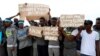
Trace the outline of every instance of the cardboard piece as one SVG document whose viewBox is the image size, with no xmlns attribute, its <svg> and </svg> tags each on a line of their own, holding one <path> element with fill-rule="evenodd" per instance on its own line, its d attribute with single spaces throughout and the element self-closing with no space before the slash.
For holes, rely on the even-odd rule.
<svg viewBox="0 0 100 56">
<path fill-rule="evenodd" d="M 78 27 L 82 25 L 84 25 L 84 19 L 85 19 L 84 15 L 79 14 L 76 14 L 72 15 L 61 15 L 60 18 L 60 26 L 63 27 Z"/>
<path fill-rule="evenodd" d="M 29 28 L 29 35 L 40 37 L 42 37 L 42 34 L 41 33 L 43 29 L 43 27 L 39 27 L 31 26 Z"/>
<path fill-rule="evenodd" d="M 58 36 L 45 36 L 45 40 L 57 41 L 58 40 Z"/>
<path fill-rule="evenodd" d="M 58 33 L 58 27 L 44 27 L 43 31 L 44 37 L 45 35 L 45 40 L 52 40 L 57 41 L 58 39 L 59 34 Z"/>
<path fill-rule="evenodd" d="M 26 4 L 19 4 L 19 8 L 20 16 L 21 19 L 25 19 L 26 18 L 30 20 L 31 18 L 31 20 L 34 19 L 39 19 L 37 17 L 48 17 L 49 19 L 48 15 L 50 14 L 48 14 L 50 10 L 48 5 L 40 4 L 33 4 L 30 3 Z M 48 18 L 46 18 L 46 19 L 47 19 Z"/>
</svg>

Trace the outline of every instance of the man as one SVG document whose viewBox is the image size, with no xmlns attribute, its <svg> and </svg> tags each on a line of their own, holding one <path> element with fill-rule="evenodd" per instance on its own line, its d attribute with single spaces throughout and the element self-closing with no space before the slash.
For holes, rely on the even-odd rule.
<svg viewBox="0 0 100 56">
<path fill-rule="evenodd" d="M 38 37 L 35 36 L 31 37 L 33 38 L 33 56 L 38 56 L 37 45 L 37 41 Z M 39 26 L 37 22 L 35 22 L 34 21 L 33 26 Z"/>
<path fill-rule="evenodd" d="M 97 18 L 96 21 L 96 25 L 94 25 L 93 29 L 99 33 L 99 39 L 100 37 L 100 18 Z M 100 38 L 99 40 L 99 54 L 100 52 Z"/>
<path fill-rule="evenodd" d="M 75 38 L 71 36 L 71 32 L 76 28 L 74 27 L 68 27 L 64 29 L 62 33 L 63 33 L 64 37 L 64 43 L 63 41 L 64 46 L 63 55 L 66 56 L 77 56 L 76 43 L 76 42 Z"/>
<path fill-rule="evenodd" d="M 16 35 L 16 29 L 12 27 L 11 23 L 12 25 L 12 21 L 11 20 L 7 18 L 5 21 L 6 30 L 7 42 L 7 48 L 8 56 L 17 56 L 17 48 Z"/>
<path fill-rule="evenodd" d="M 5 56 L 6 52 L 4 51 L 6 50 L 5 45 L 6 41 L 5 32 L 4 33 L 5 29 L 6 28 L 4 28 L 2 19 L 0 17 L 0 56 Z"/>
<path fill-rule="evenodd" d="M 17 29 L 18 27 L 18 19 L 16 18 L 14 18 L 14 25 Z"/>
<path fill-rule="evenodd" d="M 48 56 L 48 42 L 44 40 L 44 36 L 43 36 L 37 39 L 37 46 L 38 52 L 38 56 Z M 47 23 L 44 17 L 42 17 L 38 20 L 40 20 L 40 26 L 43 27 L 47 25 Z M 42 32 L 41 33 L 42 35 Z"/>
<path fill-rule="evenodd" d="M 10 20 L 12 20 L 13 18 L 15 19 L 14 20 L 13 24 L 12 22 L 12 27 L 16 28 L 17 30 L 18 26 L 18 18 L 14 18 L 14 16 L 15 17 L 19 15 L 21 14 L 19 13 L 18 13 L 15 15 L 7 18 Z"/>
<path fill-rule="evenodd" d="M 29 36 L 32 40 L 33 46 L 33 56 L 38 56 L 37 45 L 37 41 L 38 37 L 36 36 L 29 35 Z M 35 27 L 39 26 L 37 22 L 32 22 L 31 25 L 33 26 L 37 26 Z"/>
<path fill-rule="evenodd" d="M 18 55 L 21 56 L 32 56 L 32 50 L 31 52 L 32 48 L 32 41 L 29 37 L 28 39 L 28 27 L 24 27 L 23 23 L 24 25 L 24 21 L 23 20 L 19 20 L 18 24 L 17 37 L 17 38 L 19 42 L 19 46 L 18 44 L 19 48 L 18 53 L 19 51 Z"/>
<path fill-rule="evenodd" d="M 56 56 L 59 56 L 60 54 L 60 50 L 59 52 L 60 48 L 59 43 L 59 39 L 56 41 L 49 40 L 48 50 L 49 54 L 49 56 L 54 56 L 52 55 Z M 58 18 L 54 17 L 52 19 L 51 17 L 50 24 L 51 22 L 51 27 L 57 27 L 57 24 Z"/>
<path fill-rule="evenodd" d="M 99 56 L 98 50 L 99 48 L 99 44 L 98 46 L 99 42 L 98 39 L 99 41 L 99 35 L 95 30 L 94 32 L 91 28 L 93 23 L 91 20 L 87 20 L 84 22 L 85 28 L 85 30 L 82 30 L 83 27 L 80 27 L 80 30 L 74 30 L 72 33 L 73 36 L 77 39 L 81 36 L 82 37 L 81 48 L 80 53 L 81 51 L 81 56 L 96 56 L 96 52 L 97 50 L 97 56 Z M 96 51 L 95 50 L 96 48 Z"/>
</svg>

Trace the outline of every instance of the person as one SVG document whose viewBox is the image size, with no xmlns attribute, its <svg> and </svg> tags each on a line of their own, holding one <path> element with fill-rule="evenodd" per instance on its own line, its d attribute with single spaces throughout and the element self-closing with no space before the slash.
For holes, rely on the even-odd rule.
<svg viewBox="0 0 100 56">
<path fill-rule="evenodd" d="M 33 47 L 33 56 L 38 56 L 37 43 L 37 41 L 39 37 L 35 36 L 31 36 L 30 34 L 31 39 L 32 37 Z M 37 22 L 33 22 L 32 25 L 33 26 L 39 26 Z"/>
<path fill-rule="evenodd" d="M 93 27 L 93 29 L 99 33 L 99 39 L 100 37 L 100 18 L 97 18 L 96 21 L 96 23 Z M 100 38 L 99 40 L 99 54 L 100 52 Z"/>
<path fill-rule="evenodd" d="M 14 18 L 14 24 L 12 24 L 16 27 L 14 28 L 18 28 L 18 20 L 19 22 L 18 18 Z"/>
<path fill-rule="evenodd" d="M 32 56 L 32 41 L 28 36 L 28 27 L 24 27 L 23 23 L 25 22 L 23 20 L 19 20 L 18 25 L 17 34 L 17 38 L 19 42 L 19 43 L 18 47 L 19 45 L 18 56 Z"/>
<path fill-rule="evenodd" d="M 37 44 L 38 56 L 48 56 L 48 41 L 44 40 L 44 36 L 41 37 L 37 39 Z M 40 24 L 38 24 L 42 27 L 47 26 L 47 25 L 46 21 L 44 17 L 42 17 L 38 20 L 40 20 Z M 42 32 L 41 33 L 42 35 Z"/>
<path fill-rule="evenodd" d="M 77 56 L 76 44 L 77 46 L 75 38 L 71 36 L 71 32 L 76 28 L 74 27 L 66 27 L 68 28 L 64 28 L 62 31 L 62 32 L 64 36 L 64 43 L 63 41 L 64 46 L 63 55 L 66 56 Z"/>
<path fill-rule="evenodd" d="M 60 54 L 59 55 L 60 51 L 59 40 L 59 37 L 57 41 L 49 40 L 48 48 L 49 56 L 54 56 L 52 55 L 56 56 L 59 56 Z M 52 19 L 51 17 L 50 24 L 51 22 L 51 27 L 57 27 L 57 24 L 58 18 L 54 17 Z"/>
<path fill-rule="evenodd" d="M 76 45 L 77 52 L 77 56 L 80 56 L 80 54 L 81 42 L 82 37 L 80 36 L 77 40 L 76 38 L 77 47 Z M 79 30 L 80 30 L 79 26 L 78 28 L 74 29 L 78 31 Z M 83 30 L 85 30 L 85 26 L 81 26 L 83 27 Z M 74 31 L 74 30 L 73 29 L 73 31 Z"/>
<path fill-rule="evenodd" d="M 16 29 L 12 27 L 11 23 L 12 25 L 12 21 L 8 18 L 6 18 L 5 21 L 6 30 L 7 42 L 7 48 L 8 56 L 17 56 L 17 48 L 16 35 Z"/>
<path fill-rule="evenodd" d="M 12 27 L 16 28 L 17 30 L 18 26 L 18 18 L 15 18 L 15 17 L 20 15 L 20 13 L 17 13 L 16 15 L 8 17 L 7 19 L 11 20 L 14 19 L 14 22 L 12 23 Z"/>
<path fill-rule="evenodd" d="M 1 18 L 0 19 L 0 56 L 7 56 L 5 55 L 6 53 L 5 49 L 6 50 L 5 46 L 6 40 L 4 29 L 5 30 L 3 26 L 3 22 Z"/>
<path fill-rule="evenodd" d="M 99 56 L 98 50 L 99 48 L 98 47 L 100 46 L 98 45 L 100 43 L 98 41 L 99 40 L 99 35 L 98 32 L 94 31 L 91 28 L 93 23 L 91 20 L 87 20 L 84 22 L 84 25 L 85 25 L 85 30 L 82 30 L 83 27 L 81 25 L 80 30 L 75 30 L 72 32 L 73 37 L 75 37 L 77 39 L 80 38 L 80 35 L 82 37 L 82 42 L 81 42 L 81 50 L 80 50 L 81 55 L 80 56 L 96 56 L 96 53 L 97 53 L 97 56 Z M 91 43 L 93 43 L 91 44 Z M 95 50 L 96 49 L 96 51 Z M 97 52 L 96 52 L 97 51 Z"/>
<path fill-rule="evenodd" d="M 7 28 L 5 20 L 3 20 L 3 26 L 2 24 L 3 32 L 3 38 L 4 42 L 2 43 L 4 43 L 5 55 L 6 56 L 8 56 L 7 47 L 7 40 L 6 42 L 7 38 L 6 33 L 6 28 Z"/>
</svg>

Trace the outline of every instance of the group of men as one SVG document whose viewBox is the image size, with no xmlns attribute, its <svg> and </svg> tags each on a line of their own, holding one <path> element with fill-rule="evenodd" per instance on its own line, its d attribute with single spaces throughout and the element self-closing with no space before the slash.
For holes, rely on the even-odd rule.
<svg viewBox="0 0 100 56">
<path fill-rule="evenodd" d="M 38 23 L 34 21 L 29 21 L 32 22 L 31 26 L 38 26 L 42 27 L 46 26 L 53 27 L 58 27 L 58 35 L 59 33 L 58 39 L 57 41 L 47 40 L 44 39 L 45 35 L 44 37 L 43 32 L 41 32 L 42 36 L 41 38 L 36 36 L 33 36 L 28 34 L 29 32 L 29 26 L 24 26 L 24 22 L 23 20 L 19 20 L 13 17 L 20 15 L 18 12 L 18 14 L 12 17 L 6 18 L 3 22 L 0 18 L 0 56 L 79 56 L 77 55 L 82 56 L 100 56 L 100 18 L 98 18 L 96 19 L 96 23 L 93 27 L 93 22 L 90 20 L 86 20 L 85 19 L 84 24 L 83 26 L 75 27 L 68 27 L 64 28 L 59 26 L 60 23 L 59 18 L 55 17 L 49 18 L 51 19 L 47 21 L 44 17 L 42 17 L 38 20 L 41 22 Z M 13 18 L 14 18 L 14 22 L 10 20 Z"/>
</svg>

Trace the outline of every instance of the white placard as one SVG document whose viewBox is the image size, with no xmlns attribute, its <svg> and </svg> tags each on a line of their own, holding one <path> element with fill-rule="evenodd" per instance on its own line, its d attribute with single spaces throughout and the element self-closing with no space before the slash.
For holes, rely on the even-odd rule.
<svg viewBox="0 0 100 56">
<path fill-rule="evenodd" d="M 78 27 L 84 24 L 84 19 L 85 19 L 84 15 L 79 14 L 75 14 L 73 15 L 61 15 L 60 18 L 60 26 L 63 27 Z"/>
<path fill-rule="evenodd" d="M 58 33 L 58 27 L 44 27 L 43 31 L 44 37 L 45 35 L 45 40 L 50 40 L 57 41 L 58 39 L 59 34 Z"/>
<path fill-rule="evenodd" d="M 41 33 L 43 29 L 43 27 L 39 27 L 31 26 L 29 28 L 29 35 L 40 37 L 42 37 L 42 34 Z"/>
<path fill-rule="evenodd" d="M 45 36 L 45 40 L 57 41 L 58 39 L 58 37 L 56 36 Z"/>
<path fill-rule="evenodd" d="M 44 35 L 51 36 L 58 36 L 58 27 L 44 27 L 43 32 Z"/>
<path fill-rule="evenodd" d="M 48 5 L 40 4 L 34 4 L 28 3 L 26 4 L 19 4 L 19 10 L 21 19 L 22 18 L 26 18 L 28 16 L 29 18 L 29 16 L 31 17 L 34 16 L 32 17 L 36 16 L 34 17 L 38 16 L 42 16 L 47 15 L 50 10 Z"/>
</svg>

